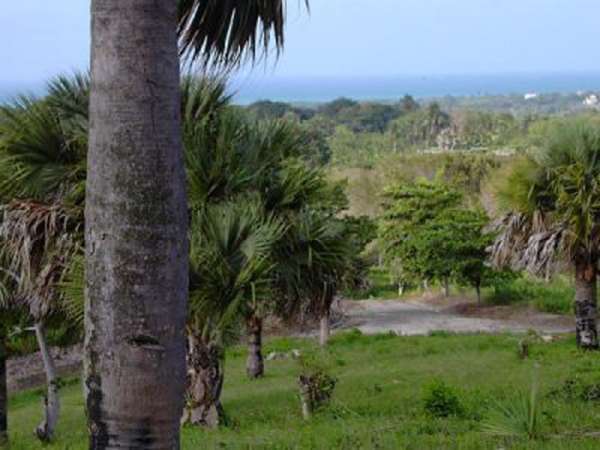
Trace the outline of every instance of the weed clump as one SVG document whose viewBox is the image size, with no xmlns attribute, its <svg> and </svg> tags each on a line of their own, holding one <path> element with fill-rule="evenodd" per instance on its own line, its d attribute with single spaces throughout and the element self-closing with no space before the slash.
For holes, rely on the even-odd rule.
<svg viewBox="0 0 600 450">
<path fill-rule="evenodd" d="M 433 417 L 443 418 L 451 416 L 462 416 L 465 410 L 460 400 L 458 392 L 451 386 L 440 380 L 435 380 L 425 386 L 423 396 L 424 410 Z"/>
</svg>

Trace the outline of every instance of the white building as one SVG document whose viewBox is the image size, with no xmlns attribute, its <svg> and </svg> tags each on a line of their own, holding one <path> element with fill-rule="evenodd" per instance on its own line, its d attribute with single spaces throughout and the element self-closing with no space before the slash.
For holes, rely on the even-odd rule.
<svg viewBox="0 0 600 450">
<path fill-rule="evenodd" d="M 588 107 L 595 107 L 599 105 L 600 101 L 599 97 L 595 94 L 591 94 L 584 99 L 583 104 Z"/>
<path fill-rule="evenodd" d="M 532 100 L 537 98 L 538 97 L 538 93 L 533 92 L 531 93 L 527 93 L 524 95 L 524 99 L 527 100 Z"/>
</svg>

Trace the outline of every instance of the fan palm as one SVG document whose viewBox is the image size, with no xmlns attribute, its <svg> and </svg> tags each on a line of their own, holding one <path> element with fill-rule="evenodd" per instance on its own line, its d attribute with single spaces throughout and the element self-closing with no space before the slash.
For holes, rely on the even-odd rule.
<svg viewBox="0 0 600 450">
<path fill-rule="evenodd" d="M 213 426 L 223 421 L 223 413 L 220 401 L 220 396 L 223 380 L 223 371 L 221 362 L 223 345 L 229 341 L 246 308 L 255 308 L 257 295 L 265 295 L 269 275 L 273 268 L 271 257 L 273 247 L 284 231 L 282 223 L 266 213 L 257 200 L 245 199 L 238 202 L 227 202 L 220 205 L 209 205 L 194 214 L 191 229 L 191 265 L 190 310 L 188 322 L 188 405 L 183 419 L 192 423 Z"/>
<path fill-rule="evenodd" d="M 205 65 L 228 67 L 237 66 L 247 58 L 255 60 L 261 51 L 264 55 L 274 48 L 278 51 L 282 49 L 284 42 L 285 8 L 285 0 L 231 0 L 227 1 L 209 0 L 178 0 L 180 53 L 191 60 L 200 60 Z M 303 0 L 308 9 L 308 0 Z"/>
<path fill-rule="evenodd" d="M 58 387 L 53 361 L 47 349 L 44 331 L 46 319 L 59 308 L 59 295 L 56 289 L 57 283 L 67 263 L 70 252 L 81 238 L 78 231 L 81 227 L 82 217 L 81 203 L 83 198 L 85 177 L 86 119 L 87 80 L 84 75 L 72 78 L 58 78 L 49 84 L 49 95 L 41 100 L 21 97 L 12 105 L 0 107 L 0 198 L 5 204 L 1 206 L 0 238 L 5 258 L 5 269 L 9 272 L 16 287 L 13 302 L 18 301 L 26 306 L 35 324 L 36 334 L 44 362 L 48 384 L 48 392 L 44 420 L 36 431 L 41 440 L 48 440 L 52 437 L 59 413 Z"/>
<path fill-rule="evenodd" d="M 538 275 L 549 276 L 566 264 L 574 269 L 576 290 L 575 305 L 577 345 L 585 349 L 598 349 L 596 301 L 596 292 L 600 236 L 600 127 L 592 122 L 577 120 L 569 120 L 557 126 L 542 147 L 519 162 L 507 178 L 505 187 L 500 190 L 500 199 L 513 210 L 500 223 L 502 231 L 493 247 L 494 262 L 498 265 L 511 265 L 519 269 L 526 269 Z"/>
<path fill-rule="evenodd" d="M 347 272 L 351 266 L 354 249 L 354 244 L 347 227 L 344 221 L 318 211 L 310 209 L 303 209 L 295 218 L 295 223 L 291 232 L 294 237 L 289 240 L 279 256 L 285 274 L 294 296 L 300 303 L 304 300 L 308 301 L 309 311 L 320 319 L 320 342 L 321 346 L 326 346 L 330 333 L 329 328 L 330 310 L 335 296 Z"/>
</svg>

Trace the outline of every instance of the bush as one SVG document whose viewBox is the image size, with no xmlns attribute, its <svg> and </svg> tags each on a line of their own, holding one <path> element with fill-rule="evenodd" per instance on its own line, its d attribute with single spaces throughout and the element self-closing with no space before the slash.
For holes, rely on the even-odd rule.
<svg viewBox="0 0 600 450">
<path fill-rule="evenodd" d="M 498 404 L 495 408 L 491 410 L 487 421 L 483 424 L 482 431 L 487 434 L 508 438 L 516 438 L 524 436 L 530 439 L 535 439 L 540 437 L 541 420 L 543 416 L 540 403 L 537 375 L 536 374 L 529 393 L 522 393 L 516 398 L 504 404 Z"/>
<path fill-rule="evenodd" d="M 530 303 L 539 311 L 558 314 L 567 314 L 572 313 L 573 309 L 574 287 L 563 277 L 559 277 L 549 283 L 541 281 L 535 280 L 529 277 L 512 279 L 502 279 L 493 285 L 491 294 L 485 299 L 490 303 L 496 305 L 505 305 L 517 303 Z"/>
<path fill-rule="evenodd" d="M 434 417 L 444 418 L 451 416 L 462 416 L 464 413 L 464 408 L 460 401 L 457 391 L 452 387 L 440 380 L 435 380 L 424 387 L 423 400 L 424 408 L 427 413 Z"/>
<path fill-rule="evenodd" d="M 324 355 L 320 355 L 304 355 L 298 360 L 300 365 L 300 374 L 298 377 L 298 383 L 303 416 L 305 419 L 309 419 L 313 413 L 327 404 L 330 400 L 338 380 L 327 372 L 327 363 L 324 359 Z"/>
</svg>

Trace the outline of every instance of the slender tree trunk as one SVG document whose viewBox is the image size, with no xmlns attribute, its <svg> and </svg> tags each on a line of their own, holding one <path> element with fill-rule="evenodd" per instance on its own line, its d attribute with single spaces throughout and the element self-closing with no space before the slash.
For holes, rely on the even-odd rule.
<svg viewBox="0 0 600 450">
<path fill-rule="evenodd" d="M 585 349 L 598 349 L 598 336 L 596 320 L 597 318 L 597 276 L 596 261 L 592 262 L 581 262 L 576 264 L 575 283 L 575 305 L 576 327 L 576 337 L 578 347 Z"/>
<path fill-rule="evenodd" d="M 444 292 L 444 296 L 447 297 L 451 296 L 450 295 L 450 285 L 449 280 L 446 276 L 443 281 Z"/>
<path fill-rule="evenodd" d="M 4 446 L 8 441 L 8 425 L 7 421 L 8 415 L 8 407 L 7 403 L 8 399 L 7 394 L 7 371 L 6 362 L 7 356 L 6 349 L 5 336 L 0 332 L 0 447 Z"/>
<path fill-rule="evenodd" d="M 325 312 L 321 315 L 320 322 L 320 337 L 319 342 L 321 347 L 325 347 L 327 345 L 330 335 L 330 316 L 329 312 Z"/>
<path fill-rule="evenodd" d="M 475 285 L 477 297 L 478 306 L 481 306 L 482 302 L 481 292 L 481 288 L 480 284 Z"/>
<path fill-rule="evenodd" d="M 214 343 L 206 343 L 191 334 L 188 337 L 188 351 L 187 362 L 188 378 L 187 401 L 183 416 L 182 423 L 209 427 L 214 428 L 225 423 L 225 414 L 220 400 L 224 378 L 222 363 L 222 349 Z"/>
<path fill-rule="evenodd" d="M 40 440 L 46 442 L 51 440 L 54 434 L 59 417 L 60 412 L 59 385 L 54 362 L 47 344 L 44 326 L 43 323 L 38 321 L 35 325 L 35 331 L 38 344 L 43 361 L 44 369 L 46 376 L 47 390 L 47 394 L 44 399 L 44 419 L 36 429 L 35 433 Z"/>
<path fill-rule="evenodd" d="M 246 368 L 248 377 L 252 379 L 256 379 L 264 375 L 264 362 L 262 352 L 262 319 L 254 315 L 252 315 L 247 322 L 248 340 L 248 355 Z"/>
<path fill-rule="evenodd" d="M 90 433 L 90 449 L 179 449 L 180 418 L 184 405 L 186 366 L 185 331 L 188 278 L 187 212 L 180 112 L 179 63 L 176 32 L 177 0 L 92 0 L 92 47 L 90 117 L 86 211 L 86 273 L 87 277 L 85 363 L 86 408 Z"/>
</svg>

